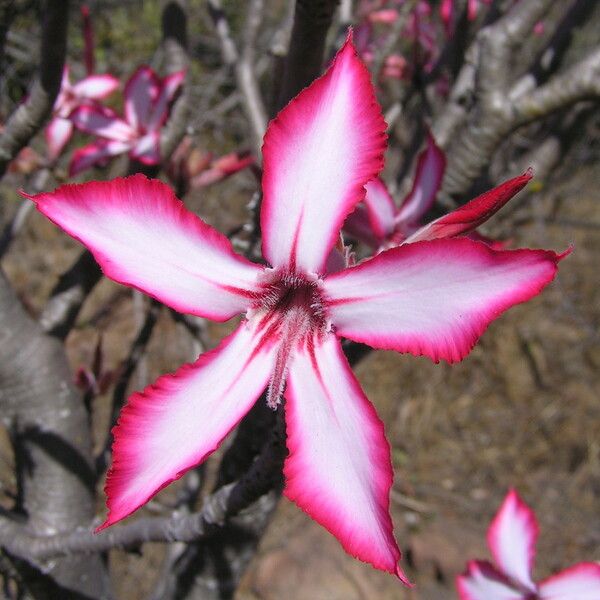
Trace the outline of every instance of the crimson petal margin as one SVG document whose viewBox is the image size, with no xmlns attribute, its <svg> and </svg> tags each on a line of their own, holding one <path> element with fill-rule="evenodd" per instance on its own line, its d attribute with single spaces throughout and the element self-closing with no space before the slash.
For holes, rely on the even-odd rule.
<svg viewBox="0 0 600 600">
<path fill-rule="evenodd" d="M 456 586 L 460 600 L 527 600 L 528 594 L 517 590 L 510 584 L 509 580 L 492 565 L 486 561 L 469 561 L 466 572 L 456 578 Z"/>
<path fill-rule="evenodd" d="M 409 244 L 388 250 L 358 265 L 327 277 L 323 283 L 329 317 L 339 335 L 376 347 L 427 356 L 434 360 L 459 361 L 467 355 L 489 323 L 510 307 L 534 297 L 555 277 L 558 262 L 563 256 L 550 251 L 534 250 L 495 251 L 481 243 L 462 238 Z"/>
<path fill-rule="evenodd" d="M 533 172 L 529 170 L 521 175 L 506 181 L 472 200 L 460 207 L 422 227 L 408 238 L 405 243 L 451 237 L 467 233 L 480 226 L 499 210 L 522 189 L 533 178 Z"/>
<path fill-rule="evenodd" d="M 100 530 L 126 517 L 146 502 L 161 489 L 201 462 L 218 447 L 223 439 L 250 409 L 264 389 L 274 366 L 276 347 L 275 339 L 257 333 L 249 322 L 243 321 L 235 332 L 223 341 L 218 348 L 202 355 L 195 363 L 181 367 L 175 374 L 162 376 L 155 384 L 131 396 L 114 429 L 113 462 L 109 471 L 105 488 L 109 515 Z"/>
<path fill-rule="evenodd" d="M 139 289 L 181 312 L 194 314 L 220 321 L 226 320 L 248 308 L 258 287 L 256 278 L 264 269 L 235 254 L 228 239 L 185 208 L 166 184 L 138 175 L 114 180 L 62 186 L 53 192 L 27 196 L 36 202 L 39 211 L 89 248 L 107 276 L 119 282 Z"/>
<path fill-rule="evenodd" d="M 417 165 L 412 189 L 402 202 L 396 216 L 396 222 L 400 225 L 405 225 L 406 231 L 410 231 L 411 227 L 418 223 L 433 206 L 435 199 L 441 185 L 446 166 L 446 159 L 444 153 L 437 145 L 432 135 L 428 132 L 426 149 L 422 151 L 417 160 Z"/>
<path fill-rule="evenodd" d="M 263 239 L 263 254 L 273 267 L 283 267 L 321 273 L 346 217 L 364 196 L 364 185 L 381 171 L 386 143 L 386 125 L 377 102 L 368 71 L 358 57 L 350 35 L 327 72 L 291 101 L 268 126 L 263 145 L 263 198 L 261 216 Z"/>
<path fill-rule="evenodd" d="M 385 438 L 383 424 L 361 389 L 344 356 L 338 338 L 328 333 L 323 340 L 311 339 L 296 350 L 288 375 L 285 411 L 289 454 L 284 465 L 285 495 L 334 535 L 348 553 L 380 569 L 397 575 L 404 583 L 409 583 L 398 564 L 401 555 L 394 538 L 389 510 L 389 494 L 393 476 L 389 446 Z"/>
<path fill-rule="evenodd" d="M 490 525 L 487 536 L 489 547 L 496 564 L 505 574 L 524 587 L 534 592 L 536 588 L 531 576 L 535 555 L 535 550 L 539 529 L 535 514 L 523 501 L 515 490 L 510 490 Z"/>
<path fill-rule="evenodd" d="M 600 598 L 600 564 L 587 562 L 575 565 L 543 581 L 539 585 L 539 596 L 540 600 L 597 600 Z"/>
</svg>

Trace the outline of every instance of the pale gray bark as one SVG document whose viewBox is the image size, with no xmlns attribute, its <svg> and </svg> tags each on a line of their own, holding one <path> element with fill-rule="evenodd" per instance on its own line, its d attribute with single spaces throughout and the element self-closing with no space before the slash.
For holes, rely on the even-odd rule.
<svg viewBox="0 0 600 600">
<path fill-rule="evenodd" d="M 49 116 L 60 88 L 65 57 L 69 6 L 69 0 L 47 0 L 45 7 L 40 54 L 40 63 L 39 74 L 32 86 L 27 100 L 16 109 L 9 119 L 0 137 L 0 177 L 4 176 L 7 166 L 43 125 Z"/>
<path fill-rule="evenodd" d="M 22 506 L 15 507 L 25 512 L 26 522 L 19 527 L 25 534 L 42 538 L 90 526 L 95 514 L 94 489 L 95 477 L 92 469 L 90 439 L 86 412 L 80 396 L 73 387 L 72 376 L 60 342 L 43 334 L 40 328 L 24 311 L 4 276 L 0 273 L 0 411 L 12 434 L 16 459 L 19 466 L 18 481 Z M 50 561 L 33 561 L 43 572 L 65 588 L 97 598 L 110 598 L 110 588 L 104 565 L 99 556 L 80 557 L 73 556 Z"/>
</svg>

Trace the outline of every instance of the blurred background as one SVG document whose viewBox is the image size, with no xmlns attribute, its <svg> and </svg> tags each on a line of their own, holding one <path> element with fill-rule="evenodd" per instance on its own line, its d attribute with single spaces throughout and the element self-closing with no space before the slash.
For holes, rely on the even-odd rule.
<svg viewBox="0 0 600 600">
<path fill-rule="evenodd" d="M 359 361 L 354 371 L 383 420 L 393 451 L 395 479 L 390 502 L 396 535 L 415 589 L 405 591 L 396 580 L 346 555 L 335 539 L 285 498 L 280 500 L 238 583 L 220 596 L 246 600 L 446 599 L 455 596 L 454 579 L 470 558 L 489 558 L 484 533 L 508 489 L 514 486 L 536 511 L 541 527 L 535 573 L 538 579 L 581 560 L 600 560 L 600 290 L 597 282 L 600 253 L 600 67 L 590 71 L 598 92 L 577 93 L 553 109 L 497 128 L 484 164 L 462 169 L 455 146 L 492 119 L 479 93 L 479 78 L 494 79 L 494 62 L 485 63 L 485 48 L 473 59 L 478 31 L 496 25 L 520 5 L 539 1 L 480 2 L 477 11 L 457 0 L 450 19 L 442 19 L 441 2 L 406 2 L 341 2 L 327 30 L 324 61 L 331 58 L 351 23 L 363 46 L 389 126 L 390 145 L 383 177 L 397 200 L 410 189 L 417 154 L 429 127 L 449 158 L 448 170 L 433 217 L 534 164 L 536 177 L 508 206 L 482 228 L 480 233 L 513 247 L 573 249 L 554 283 L 532 302 L 516 307 L 494 322 L 468 357 L 456 366 L 384 351 L 373 351 Z M 187 206 L 216 228 L 230 235 L 240 252 L 258 245 L 249 227 L 257 198 L 259 161 L 214 171 L 202 181 L 190 182 L 222 156 L 255 157 L 257 144 L 234 63 L 227 64 L 211 3 L 191 0 L 186 4 L 189 58 L 185 95 L 189 110 L 183 133 L 187 179 L 169 155 L 155 174 L 175 187 Z M 63 340 L 70 369 L 89 410 L 91 443 L 97 456 L 104 450 L 116 395 L 123 397 L 216 345 L 235 325 L 175 319 L 169 310 L 103 277 L 90 288 Z M 17 229 L 14 221 L 24 202 L 16 190 L 47 191 L 68 180 L 72 153 L 91 139 L 78 130 L 61 154 L 50 161 L 42 129 L 29 142 L 0 184 L 0 224 L 4 232 L 1 265 L 20 302 L 34 319 L 40 318 L 56 292 L 56 284 L 81 254 L 81 247 L 35 211 L 26 214 Z M 507 55 L 509 59 L 497 76 L 501 94 L 516 93 L 514 84 L 521 81 L 525 95 L 565 74 L 600 47 L 600 4 L 592 1 L 546 2 L 540 19 Z M 164 75 L 168 57 L 162 41 L 163 5 L 159 2 L 97 0 L 86 2 L 93 25 L 96 72 L 116 75 L 122 86 L 103 103 L 121 111 L 123 83 L 140 64 L 149 64 Z M 44 2 L 17 0 L 0 4 L 4 16 L 0 24 L 0 122 L 5 123 L 27 95 L 39 68 L 40 21 Z M 131 550 L 113 550 L 107 555 L 116 598 L 209 598 L 193 586 L 201 564 L 188 568 L 175 596 L 159 587 L 181 554 L 176 544 L 149 543 Z M 268 116 L 277 106 L 279 75 L 293 24 L 294 2 L 264 1 L 253 43 L 252 67 Z M 18 463 L 10 427 L 0 428 L 0 504 L 6 512 L 19 501 Z M 71 2 L 67 58 L 73 82 L 86 76 L 81 3 Z M 221 5 L 232 39 L 242 52 L 251 2 L 224 0 Z M 206 462 L 185 510 L 195 510 L 214 486 L 227 444 Z M 29 597 L 26 572 L 6 552 L 0 562 L 6 598 Z M 156 514 L 176 506 L 191 484 L 186 477 L 165 490 L 141 512 Z M 132 169 L 125 154 L 105 165 L 81 172 L 74 180 L 108 179 Z M 480 71 L 461 96 L 456 84 L 470 60 Z M 101 476 L 95 493 L 96 515 L 104 512 Z M 465 112 L 449 126 L 449 107 Z M 359 257 L 368 249 L 354 245 Z"/>
</svg>

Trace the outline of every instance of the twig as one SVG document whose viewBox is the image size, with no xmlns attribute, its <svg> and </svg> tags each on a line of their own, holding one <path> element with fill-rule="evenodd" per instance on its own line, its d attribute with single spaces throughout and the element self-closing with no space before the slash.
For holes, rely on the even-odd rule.
<svg viewBox="0 0 600 600">
<path fill-rule="evenodd" d="M 512 108 L 514 126 L 520 126 L 579 101 L 594 98 L 600 98 L 600 49 L 596 49 L 588 56 L 572 66 L 564 72 L 550 79 L 547 83 L 530 93 L 524 94 L 514 101 Z"/>
<path fill-rule="evenodd" d="M 92 255 L 89 251 L 84 251 L 70 268 L 60 278 L 52 292 L 50 298 L 41 314 L 39 321 L 43 330 L 49 334 L 60 339 L 65 339 L 72 328 L 76 320 L 83 303 L 102 276 L 102 271 Z"/>
<path fill-rule="evenodd" d="M 261 153 L 262 139 L 266 130 L 267 120 L 267 115 L 256 77 L 254 57 L 256 38 L 261 21 L 264 4 L 263 0 L 251 0 L 248 4 L 247 17 L 243 52 L 241 56 L 231 35 L 230 29 L 220 0 L 208 0 L 209 12 L 214 24 L 220 43 L 222 56 L 225 63 L 234 69 L 238 89 L 241 95 L 243 106 L 252 129 L 253 146 L 256 157 L 260 157 Z"/>
<path fill-rule="evenodd" d="M 114 389 L 112 399 L 110 426 L 109 431 L 116 424 L 119 413 L 125 402 L 127 389 L 132 376 L 143 356 L 159 316 L 162 305 L 157 300 L 152 300 L 136 337 L 132 344 L 128 355 L 120 369 L 119 376 Z M 107 467 L 111 454 L 110 449 L 112 442 L 112 436 L 109 432 L 104 448 L 95 460 L 96 473 L 101 474 Z"/>
<path fill-rule="evenodd" d="M 42 37 L 39 74 L 33 84 L 27 100 L 16 109 L 9 119 L 0 137 L 0 178 L 4 175 L 9 163 L 37 132 L 50 114 L 61 85 L 63 68 L 65 59 L 67 30 L 69 7 L 69 0 L 47 0 L 42 29 Z"/>
<path fill-rule="evenodd" d="M 187 26 L 187 18 L 183 1 L 167 0 L 164 4 L 162 15 L 162 24 L 163 38 L 161 46 L 165 55 L 165 72 L 170 73 L 186 69 L 189 65 Z M 172 108 L 167 122 L 161 133 L 160 151 L 163 162 L 168 161 L 175 149 L 179 144 L 185 133 L 190 113 L 189 91 L 188 76 L 186 78 L 182 92 Z"/>
</svg>

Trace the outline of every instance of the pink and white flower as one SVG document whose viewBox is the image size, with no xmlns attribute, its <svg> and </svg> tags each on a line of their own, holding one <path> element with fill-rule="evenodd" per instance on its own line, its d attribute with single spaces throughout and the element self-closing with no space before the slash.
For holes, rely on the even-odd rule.
<svg viewBox="0 0 600 600">
<path fill-rule="evenodd" d="M 489 323 L 512 305 L 531 299 L 554 278 L 561 256 L 546 250 L 497 251 L 466 239 L 445 239 L 419 242 L 389 250 L 356 266 L 328 274 L 326 264 L 344 221 L 364 195 L 364 186 L 382 171 L 387 130 L 367 70 L 357 57 L 350 35 L 327 72 L 290 102 L 269 125 L 263 145 L 263 196 L 261 219 L 265 265 L 253 263 L 235 254 L 228 239 L 188 211 L 165 184 L 139 175 L 113 181 L 71 185 L 32 197 L 39 210 L 92 251 L 108 277 L 143 291 L 179 311 L 223 322 L 240 313 L 244 316 L 237 329 L 216 348 L 129 399 L 114 430 L 113 460 L 106 486 L 109 515 L 100 530 L 130 515 L 170 482 L 203 461 L 246 414 L 266 388 L 268 404 L 275 409 L 284 395 L 289 454 L 285 462 L 285 494 L 338 538 L 348 553 L 407 581 L 398 563 L 400 556 L 389 513 L 389 495 L 393 473 L 384 427 L 349 367 L 338 337 L 452 362 L 464 358 Z"/>
<path fill-rule="evenodd" d="M 600 596 L 600 563 L 580 563 L 546 579 L 537 584 L 533 579 L 532 573 L 535 556 L 535 547 L 539 531 L 537 520 L 533 510 L 523 502 L 515 490 L 510 490 L 488 529 L 488 543 L 494 562 L 476 560 L 469 562 L 466 573 L 457 577 L 456 583 L 460 599 L 465 600 L 598 600 Z"/>
<path fill-rule="evenodd" d="M 168 116 L 170 104 L 182 84 L 185 75 L 185 71 L 179 71 L 162 78 L 158 77 L 149 66 L 141 66 L 130 78 L 125 86 L 124 119 L 111 109 L 100 106 L 80 106 L 70 114 L 70 119 L 78 129 L 96 136 L 101 139 L 76 151 L 73 156 L 70 167 L 70 175 L 73 176 L 92 166 L 105 162 L 109 158 L 128 151 L 131 158 L 149 165 L 159 164 L 160 160 L 160 131 Z"/>
<path fill-rule="evenodd" d="M 499 210 L 533 178 L 530 170 L 486 192 L 451 212 L 423 226 L 423 218 L 431 209 L 441 185 L 446 164 L 445 155 L 435 142 L 432 136 L 428 133 L 426 149 L 419 155 L 412 189 L 398 207 L 382 180 L 377 178 L 367 183 L 365 199 L 348 218 L 344 226 L 345 231 L 357 240 L 379 251 L 406 243 L 466 235 L 489 245 L 495 249 L 503 249 L 503 243 L 485 237 L 474 230 Z"/>
<path fill-rule="evenodd" d="M 45 130 L 45 137 L 49 152 L 49 158 L 54 161 L 61 153 L 72 136 L 73 130 L 73 124 L 68 118 L 74 110 L 81 106 L 91 107 L 112 93 L 119 87 L 119 80 L 110 74 L 100 75 L 89 75 L 75 84 L 71 84 L 69 67 L 65 64 L 60 91 L 55 102 L 53 117 Z"/>
</svg>

